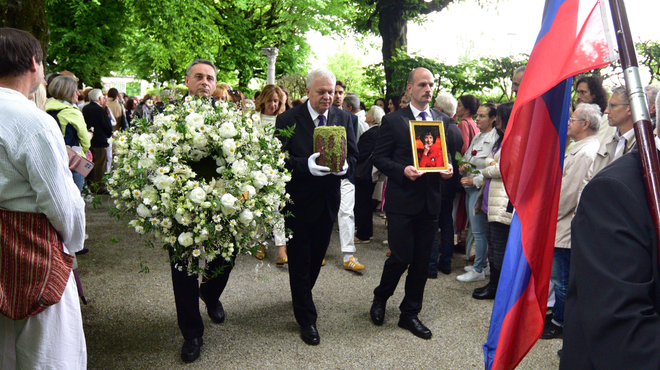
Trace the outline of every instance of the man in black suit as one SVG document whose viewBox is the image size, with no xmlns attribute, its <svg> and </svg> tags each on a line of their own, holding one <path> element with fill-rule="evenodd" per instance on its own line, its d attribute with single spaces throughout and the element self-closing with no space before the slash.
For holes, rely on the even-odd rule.
<svg viewBox="0 0 660 370">
<path fill-rule="evenodd" d="M 171 262 L 171 269 L 178 324 L 184 338 L 184 342 L 181 353 L 181 357 L 184 362 L 193 362 L 200 356 L 200 349 L 203 343 L 204 325 L 199 310 L 199 301 L 200 297 L 205 303 L 209 317 L 215 323 L 222 323 L 225 319 L 225 312 L 219 299 L 227 283 L 233 264 L 220 257 L 209 263 L 206 269 L 207 274 L 200 285 L 197 275 L 190 276 L 185 268 L 181 268 L 182 262 L 175 260 Z M 188 95 L 207 98 L 211 97 L 216 87 L 216 69 L 212 62 L 202 59 L 196 59 L 187 67 L 187 74 L 184 81 L 188 89 Z M 210 279 L 216 269 L 222 269 L 222 273 Z"/>
<path fill-rule="evenodd" d="M 106 185 L 101 181 L 107 170 L 107 151 L 109 146 L 108 139 L 112 137 L 113 130 L 109 116 L 103 105 L 106 98 L 100 89 L 92 89 L 88 95 L 90 102 L 82 110 L 83 114 L 88 130 L 93 132 L 90 149 L 93 155 L 94 167 L 87 179 L 92 190 L 99 193 L 107 193 Z"/>
<path fill-rule="evenodd" d="M 332 72 L 320 68 L 308 74 L 306 90 L 308 101 L 285 112 L 277 117 L 276 126 L 279 130 L 293 127 L 293 135 L 289 137 L 280 136 L 283 146 L 282 150 L 289 154 L 286 164 L 287 168 L 292 171 L 292 178 L 285 188 L 291 197 L 292 202 L 286 206 L 284 212 L 290 212 L 294 216 L 286 218 L 286 227 L 292 231 L 293 236 L 288 245 L 289 269 L 292 298 L 295 318 L 300 326 L 302 339 L 308 344 L 315 345 L 319 343 L 320 339 L 316 325 L 317 314 L 312 297 L 312 291 L 320 270 L 329 242 L 340 204 L 340 180 L 349 176 L 357 161 L 357 148 L 354 131 L 349 114 L 332 105 L 336 79 Z M 314 153 L 313 134 L 315 128 L 324 125 L 345 127 L 347 137 L 347 159 L 341 172 L 330 172 L 330 168 L 317 165 L 315 161 L 320 153 Z"/>
<path fill-rule="evenodd" d="M 564 342 L 559 369 L 660 369 L 660 342 L 657 337 L 660 330 L 660 277 L 656 233 L 646 194 L 638 151 L 635 149 L 601 170 L 584 188 L 571 228 L 572 248 L 569 281 L 565 303 Z"/>
<path fill-rule="evenodd" d="M 402 274 L 408 270 L 405 287 L 405 296 L 400 306 L 401 313 L 398 325 L 421 338 L 430 339 L 432 335 L 431 331 L 419 321 L 418 314 L 422 309 L 423 294 L 428 272 L 432 242 L 437 231 L 438 219 L 441 208 L 441 180 L 453 177 L 453 167 L 441 173 L 425 173 L 415 169 L 409 129 L 409 121 L 414 120 L 443 121 L 446 132 L 449 117 L 429 107 L 434 83 L 433 75 L 427 69 L 417 68 L 410 73 L 406 90 L 411 98 L 410 105 L 385 116 L 382 121 L 379 136 L 373 156 L 373 164 L 389 178 L 385 196 L 387 218 L 389 223 L 388 230 L 388 237 L 391 255 L 385 262 L 380 284 L 374 291 L 374 298 L 370 313 L 372 321 L 377 325 L 383 325 L 386 301 L 394 292 Z M 453 139 L 446 137 L 446 144 Z"/>
</svg>

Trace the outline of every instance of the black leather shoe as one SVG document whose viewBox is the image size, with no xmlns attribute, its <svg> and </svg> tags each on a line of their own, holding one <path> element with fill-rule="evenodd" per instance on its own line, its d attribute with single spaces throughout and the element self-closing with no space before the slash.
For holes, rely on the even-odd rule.
<svg viewBox="0 0 660 370">
<path fill-rule="evenodd" d="M 198 359 L 200 355 L 200 349 L 203 343 L 202 337 L 198 337 L 200 338 L 195 338 L 191 340 L 185 340 L 181 352 L 181 357 L 184 362 L 189 363 L 194 361 Z"/>
<path fill-rule="evenodd" d="M 439 271 L 444 274 L 446 275 L 450 275 L 451 273 L 451 268 L 440 268 Z"/>
<path fill-rule="evenodd" d="M 89 251 L 89 249 L 85 247 L 81 250 L 77 252 L 75 252 L 76 256 L 87 254 Z"/>
<path fill-rule="evenodd" d="M 490 284 L 490 282 L 486 285 L 482 287 L 476 288 L 475 288 L 473 292 L 475 293 L 479 293 L 489 288 Z"/>
<path fill-rule="evenodd" d="M 540 338 L 541 339 L 548 339 L 563 338 L 563 327 L 561 327 L 556 325 L 551 321 L 545 324 L 543 332 Z"/>
<path fill-rule="evenodd" d="M 560 349 L 557 351 L 557 355 L 561 358 L 563 350 L 564 349 Z"/>
<path fill-rule="evenodd" d="M 208 305 L 200 293 L 200 297 L 207 307 L 207 312 L 211 320 L 215 323 L 219 324 L 224 322 L 226 317 L 226 315 L 221 302 L 218 300 L 214 308 Z"/>
<path fill-rule="evenodd" d="M 427 278 L 430 279 L 437 279 L 438 277 L 438 276 L 437 272 L 429 272 Z"/>
<path fill-rule="evenodd" d="M 371 319 L 374 324 L 379 326 L 383 324 L 384 320 L 386 302 L 381 301 L 374 298 L 370 311 L 370 315 Z"/>
<path fill-rule="evenodd" d="M 316 325 L 313 325 L 309 326 L 301 326 L 300 329 L 301 337 L 304 342 L 310 345 L 318 345 L 320 342 L 320 338 Z"/>
<path fill-rule="evenodd" d="M 481 300 L 494 299 L 496 295 L 496 288 L 490 285 L 488 285 L 484 287 L 485 289 L 479 291 L 475 290 L 472 295 L 472 298 Z"/>
<path fill-rule="evenodd" d="M 409 318 L 405 318 L 401 317 L 398 323 L 398 326 L 408 330 L 418 337 L 425 339 L 430 339 L 432 336 L 432 332 L 416 317 Z"/>
</svg>

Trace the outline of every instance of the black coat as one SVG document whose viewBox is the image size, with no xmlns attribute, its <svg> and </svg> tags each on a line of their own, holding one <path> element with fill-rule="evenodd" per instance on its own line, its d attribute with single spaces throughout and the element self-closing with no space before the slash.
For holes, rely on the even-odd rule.
<svg viewBox="0 0 660 370">
<path fill-rule="evenodd" d="M 372 126 L 360 136 L 358 143 L 358 148 L 359 156 L 357 164 L 356 177 L 356 181 L 367 181 L 371 182 L 371 175 L 373 166 L 370 160 L 369 160 L 372 155 L 378 136 L 379 126 Z M 358 178 L 359 175 L 363 176 Z"/>
<path fill-rule="evenodd" d="M 84 107 L 83 107 L 82 111 L 88 130 L 94 129 L 93 132 L 93 136 L 91 140 L 91 147 L 98 148 L 105 148 L 109 146 L 107 139 L 112 136 L 112 126 L 108 114 L 102 106 L 94 102 L 91 102 Z"/>
<path fill-rule="evenodd" d="M 410 139 L 409 122 L 415 118 L 410 107 L 405 107 L 383 117 L 379 132 L 379 136 L 374 150 L 373 159 L 374 166 L 389 178 L 385 194 L 386 200 L 386 211 L 408 215 L 415 215 L 421 212 L 426 206 L 428 213 L 436 215 L 440 214 L 441 195 L 441 176 L 438 172 L 426 173 L 413 182 L 403 174 L 406 167 L 414 164 L 413 154 Z M 449 142 L 453 147 L 455 140 L 452 131 L 448 129 L 449 117 L 444 113 L 431 109 L 433 120 L 443 121 L 445 132 L 445 145 L 450 151 Z M 454 159 L 450 157 L 449 161 L 453 164 Z"/>
<path fill-rule="evenodd" d="M 460 185 L 460 181 L 461 175 L 458 169 L 459 165 L 455 158 L 456 153 L 460 151 L 463 145 L 463 138 L 460 130 L 457 126 L 456 121 L 451 117 L 449 121 L 445 126 L 447 142 L 448 156 L 451 158 L 453 167 L 454 174 L 452 178 L 444 181 L 442 181 L 442 195 L 443 199 L 452 200 L 455 196 L 457 190 Z"/>
<path fill-rule="evenodd" d="M 279 137 L 283 144 L 282 150 L 289 153 L 289 157 L 286 162 L 286 167 L 292 171 L 292 178 L 285 188 L 291 197 L 293 203 L 286 206 L 285 211 L 291 211 L 296 218 L 308 222 L 312 222 L 321 216 L 321 212 L 325 209 L 329 210 L 331 219 L 335 220 L 339 209 L 340 199 L 340 177 L 333 175 L 319 177 L 311 175 L 308 166 L 308 159 L 313 153 L 313 134 L 315 127 L 308 109 L 308 102 L 288 110 L 276 117 L 276 128 L 281 129 L 295 126 L 294 134 L 291 138 Z M 327 122 L 327 126 L 342 126 L 346 129 L 347 137 L 347 160 L 349 167 L 348 173 L 341 178 L 348 178 L 353 172 L 357 162 L 358 152 L 352 121 L 349 113 L 332 106 L 329 110 Z"/>
<path fill-rule="evenodd" d="M 656 234 L 648 206 L 638 151 L 634 150 L 618 159 L 598 173 L 584 189 L 576 214 L 571 226 L 572 245 L 569 282 L 565 310 L 563 352 L 559 369 L 660 369 L 660 278 Z"/>
</svg>

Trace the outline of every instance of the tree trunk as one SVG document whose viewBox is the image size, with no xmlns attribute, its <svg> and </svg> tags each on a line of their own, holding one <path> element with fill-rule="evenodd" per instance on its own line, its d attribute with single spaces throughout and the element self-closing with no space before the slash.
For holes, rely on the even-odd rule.
<svg viewBox="0 0 660 370">
<path fill-rule="evenodd" d="M 0 27 L 9 27 L 23 30 L 28 32 L 34 36 L 41 44 L 43 50 L 44 60 L 47 53 L 50 36 L 50 31 L 46 17 L 45 8 L 45 0 L 2 0 L 0 3 Z"/>
<path fill-rule="evenodd" d="M 380 12 L 379 25 L 379 30 L 382 37 L 382 47 L 383 61 L 386 78 L 386 97 L 389 98 L 401 94 L 401 91 L 394 91 L 391 85 L 393 70 L 389 65 L 391 59 L 398 54 L 399 50 L 407 51 L 407 22 L 402 13 L 398 12 Z"/>
</svg>

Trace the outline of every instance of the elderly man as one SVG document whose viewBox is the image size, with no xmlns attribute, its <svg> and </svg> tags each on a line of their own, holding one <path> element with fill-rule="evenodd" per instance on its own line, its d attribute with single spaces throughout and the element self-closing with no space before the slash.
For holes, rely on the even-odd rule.
<svg viewBox="0 0 660 370">
<path fill-rule="evenodd" d="M 568 285 L 571 251 L 571 221 L 578 204 L 579 190 L 596 156 L 599 146 L 596 134 L 600 125 L 601 117 L 600 108 L 595 104 L 580 103 L 569 119 L 568 128 L 568 137 L 575 141 L 573 148 L 565 155 L 559 205 L 555 245 L 551 278 L 555 291 L 555 304 L 553 308 L 552 320 L 547 320 L 542 334 L 541 339 L 561 338 L 563 333 L 564 313 L 564 303 Z"/>
<path fill-rule="evenodd" d="M 389 222 L 388 237 L 391 255 L 385 262 L 379 286 L 375 288 L 373 301 L 370 313 L 372 322 L 376 325 L 383 325 L 387 299 L 393 295 L 403 273 L 408 270 L 405 287 L 405 296 L 400 306 L 401 313 L 398 325 L 419 337 L 430 340 L 432 332 L 419 320 L 418 315 L 422 307 L 423 295 L 428 273 L 432 242 L 437 229 L 439 216 L 441 209 L 441 177 L 448 180 L 453 174 L 452 168 L 442 173 L 426 173 L 415 169 L 409 126 L 410 120 L 431 121 L 443 121 L 446 132 L 449 121 L 449 116 L 430 108 L 434 83 L 433 75 L 426 68 L 417 68 L 409 74 L 407 92 L 411 99 L 410 105 L 384 117 L 381 126 L 379 135 L 373 155 L 373 165 L 389 178 L 385 196 L 387 217 Z M 453 140 L 447 135 L 445 145 Z"/>
<path fill-rule="evenodd" d="M 209 318 L 216 324 L 223 323 L 226 317 L 222 304 L 219 299 L 226 285 L 233 266 L 233 260 L 229 262 L 222 258 L 217 258 L 208 264 L 206 270 L 208 274 L 217 269 L 222 269 L 222 273 L 210 279 L 205 277 L 200 284 L 197 276 L 190 276 L 185 269 L 179 270 L 179 261 L 171 261 L 171 270 L 178 324 L 184 338 L 184 342 L 181 353 L 181 357 L 184 362 L 191 362 L 200 357 L 200 349 L 203 344 L 204 325 L 199 310 L 199 298 L 205 303 Z M 188 89 L 188 95 L 206 99 L 211 97 L 216 88 L 216 68 L 212 62 L 202 59 L 196 59 L 187 68 L 187 72 L 184 81 Z"/>
<path fill-rule="evenodd" d="M 526 65 L 525 65 L 515 69 L 513 74 L 512 81 L 512 92 L 513 94 L 517 95 L 521 83 L 526 69 Z"/>
<path fill-rule="evenodd" d="M 292 171 L 292 178 L 285 188 L 291 197 L 292 202 L 285 207 L 285 212 L 290 212 L 294 216 L 286 218 L 286 227 L 293 231 L 293 237 L 289 242 L 288 249 L 290 282 L 294 315 L 300 327 L 301 337 L 306 344 L 315 345 L 320 344 L 320 337 L 316 325 L 317 313 L 312 296 L 312 291 L 319 273 L 330 239 L 332 229 L 338 213 L 340 202 L 340 179 L 347 178 L 357 162 L 357 148 L 354 130 L 350 114 L 332 105 L 335 92 L 336 79 L 332 72 L 322 69 L 316 69 L 308 75 L 306 84 L 307 102 L 278 115 L 275 126 L 279 129 L 289 129 L 293 127 L 293 135 L 289 137 L 279 137 L 283 144 L 283 150 L 289 154 L 286 164 L 287 168 Z M 314 153 L 313 134 L 315 128 L 323 125 L 344 127 L 347 137 L 346 149 L 347 158 L 342 171 L 332 173 L 328 167 L 316 165 L 316 159 L 321 153 Z"/>
<path fill-rule="evenodd" d="M 85 224 L 84 203 L 77 188 L 72 179 L 67 154 L 61 132 L 53 118 L 39 109 L 26 96 L 34 93 L 44 81 L 42 50 L 39 41 L 26 32 L 10 28 L 0 28 L 0 50 L 12 52 L 0 53 L 0 154 L 0 201 L 2 237 L 1 266 L 12 269 L 18 260 L 10 257 L 17 252 L 7 240 L 11 240 L 11 224 L 5 223 L 11 215 L 30 213 L 43 215 L 58 234 L 63 250 L 50 250 L 62 255 L 63 259 L 73 261 L 72 255 L 83 248 Z M 63 276 L 65 286 L 59 301 L 41 312 L 20 320 L 13 320 L 0 313 L 0 369 L 45 369 L 68 370 L 86 369 L 87 363 L 86 347 L 78 296 L 75 280 L 69 266 L 69 274 Z M 47 273 L 51 277 L 52 267 L 36 254 L 28 256 L 34 265 L 19 271 L 13 283 L 20 286 L 19 278 L 30 279 L 24 274 L 34 273 L 49 265 Z M 2 289 L 3 302 L 12 297 L 12 292 Z M 36 232 L 43 238 L 47 238 L 44 228 Z M 29 224 L 21 224 L 17 226 L 29 228 Z M 10 283 L 4 276 L 2 284 Z"/>
<path fill-rule="evenodd" d="M 611 136 L 602 141 L 596 157 L 592 166 L 589 171 L 589 175 L 582 185 L 584 185 L 601 170 L 616 159 L 631 151 L 635 145 L 636 141 L 633 128 L 632 112 L 630 106 L 626 88 L 623 86 L 616 86 L 613 90 L 605 112 L 608 116 L 608 120 L 609 126 L 616 128 L 615 133 Z"/>
<path fill-rule="evenodd" d="M 93 132 L 90 149 L 93 156 L 94 168 L 87 179 L 91 186 L 92 190 L 98 193 L 107 193 L 106 185 L 102 183 L 102 179 L 106 172 L 107 168 L 108 150 L 109 146 L 108 139 L 112 137 L 113 128 L 108 114 L 103 106 L 104 100 L 106 99 L 100 89 L 93 89 L 88 94 L 90 103 L 83 107 L 82 112 L 89 131 Z"/>
<path fill-rule="evenodd" d="M 451 260 L 453 255 L 454 249 L 453 205 L 460 181 L 461 176 L 458 170 L 458 163 L 453 160 L 452 167 L 453 165 L 454 176 L 450 179 L 446 181 L 442 181 L 442 195 L 441 210 L 439 218 L 440 237 L 439 239 L 436 232 L 432 245 L 429 268 L 428 278 L 436 279 L 438 271 L 446 275 L 451 274 Z M 447 114 L 450 118 L 447 127 L 447 136 L 455 138 L 452 140 L 448 140 L 448 156 L 454 158 L 457 152 L 461 150 L 463 143 L 462 133 L 458 127 L 454 118 L 458 104 L 457 99 L 448 93 L 441 93 L 436 97 L 435 106 L 437 111 Z"/>
<path fill-rule="evenodd" d="M 651 121 L 654 128 L 655 128 L 657 123 L 656 114 L 657 110 L 656 105 L 656 101 L 660 88 L 653 86 L 648 85 L 644 89 L 647 98 L 649 113 L 651 117 Z"/>
</svg>

